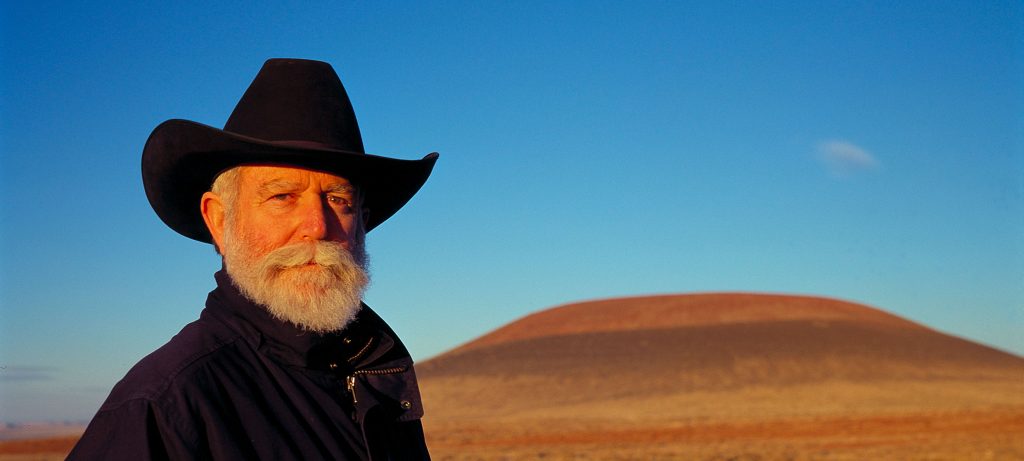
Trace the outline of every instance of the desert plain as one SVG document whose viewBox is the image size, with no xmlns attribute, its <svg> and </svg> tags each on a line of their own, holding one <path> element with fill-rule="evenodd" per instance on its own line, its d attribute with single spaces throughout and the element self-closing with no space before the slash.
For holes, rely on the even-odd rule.
<svg viewBox="0 0 1024 461">
<path fill-rule="evenodd" d="M 434 460 L 1024 460 L 1024 358 L 934 330 L 871 307 L 827 298 L 739 293 L 713 293 L 600 300 L 557 307 L 533 314 L 416 366 L 427 413 L 423 423 Z M 0 461 L 63 459 L 77 438 L 73 435 L 0 440 Z"/>
</svg>

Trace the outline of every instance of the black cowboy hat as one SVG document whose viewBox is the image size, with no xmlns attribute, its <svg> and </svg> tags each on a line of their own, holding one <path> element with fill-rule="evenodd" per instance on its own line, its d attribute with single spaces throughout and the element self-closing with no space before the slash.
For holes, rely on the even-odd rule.
<svg viewBox="0 0 1024 461">
<path fill-rule="evenodd" d="M 393 215 L 420 189 L 430 174 L 438 155 L 434 152 L 419 160 L 404 160 L 366 154 L 351 103 L 337 75 L 328 63 L 294 59 L 269 59 L 264 65 L 231 114 L 223 130 L 187 120 L 171 119 L 157 126 L 146 143 L 142 157 L 142 173 L 145 190 L 151 205 L 161 219 L 172 229 L 189 238 L 209 243 L 213 241 L 200 212 L 200 199 L 221 172 L 241 164 L 261 164 L 293 166 L 328 172 L 344 177 L 359 187 L 369 210 L 367 230 L 372 229 Z"/>
</svg>

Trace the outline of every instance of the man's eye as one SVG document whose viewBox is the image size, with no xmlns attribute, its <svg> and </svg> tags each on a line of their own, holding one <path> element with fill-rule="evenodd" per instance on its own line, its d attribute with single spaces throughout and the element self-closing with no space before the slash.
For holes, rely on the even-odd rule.
<svg viewBox="0 0 1024 461">
<path fill-rule="evenodd" d="M 327 198 L 328 202 L 333 206 L 340 209 L 344 213 L 351 213 L 353 209 L 350 200 L 344 197 L 334 196 L 328 195 Z"/>
<path fill-rule="evenodd" d="M 270 200 L 275 201 L 284 201 L 288 200 L 291 196 L 290 194 L 278 194 L 271 196 Z"/>
</svg>

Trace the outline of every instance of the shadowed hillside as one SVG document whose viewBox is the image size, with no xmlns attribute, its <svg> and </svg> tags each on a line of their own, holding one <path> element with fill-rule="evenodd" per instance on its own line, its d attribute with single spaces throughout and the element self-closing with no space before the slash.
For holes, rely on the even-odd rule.
<svg viewBox="0 0 1024 461">
<path fill-rule="evenodd" d="M 602 300 L 561 306 L 531 315 L 417 366 L 429 415 L 427 425 L 444 454 L 445 446 L 464 451 L 522 431 L 519 441 L 538 440 L 575 450 L 580 445 L 565 440 L 586 440 L 601 445 L 604 433 L 664 433 L 665 428 L 701 435 L 701 427 L 726 427 L 743 432 L 767 423 L 775 427 L 819 421 L 823 427 L 861 426 L 879 417 L 935 425 L 950 413 L 967 412 L 961 419 L 981 418 L 989 436 L 1024 436 L 1024 358 L 938 332 L 871 307 L 824 298 L 749 294 L 699 294 Z M 463 435 L 451 440 L 452 430 Z"/>
</svg>

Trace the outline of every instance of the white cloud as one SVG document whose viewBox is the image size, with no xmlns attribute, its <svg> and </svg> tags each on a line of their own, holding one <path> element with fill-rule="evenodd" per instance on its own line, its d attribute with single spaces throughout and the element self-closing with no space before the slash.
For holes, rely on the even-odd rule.
<svg viewBox="0 0 1024 461">
<path fill-rule="evenodd" d="M 819 143 L 818 148 L 819 158 L 834 175 L 845 177 L 865 171 L 874 170 L 879 167 L 879 163 L 873 155 L 864 149 L 849 142 L 838 140 L 829 140 Z"/>
</svg>

